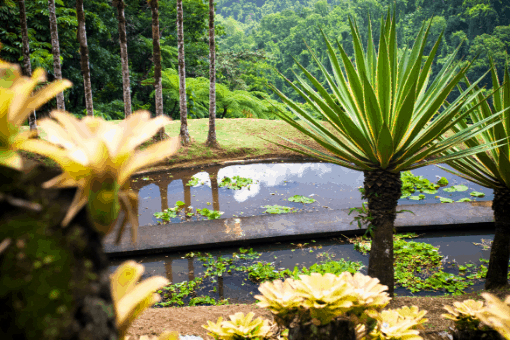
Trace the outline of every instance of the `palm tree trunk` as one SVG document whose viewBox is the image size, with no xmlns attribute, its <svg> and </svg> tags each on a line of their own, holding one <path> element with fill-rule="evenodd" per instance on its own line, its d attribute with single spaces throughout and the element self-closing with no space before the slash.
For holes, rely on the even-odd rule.
<svg viewBox="0 0 510 340">
<path fill-rule="evenodd" d="M 208 137 L 206 141 L 206 146 L 216 148 L 220 148 L 216 138 L 215 128 L 216 110 L 216 91 L 215 87 L 216 83 L 215 70 L 215 45 L 214 14 L 214 0 L 209 0 L 209 44 L 210 52 L 209 56 L 210 62 L 210 89 L 209 94 L 210 98 L 209 119 L 209 126 Z"/>
<path fill-rule="evenodd" d="M 89 62 L 89 57 L 87 41 L 85 22 L 85 18 L 83 4 L 83 0 L 76 0 L 76 9 L 78 24 L 78 30 L 77 35 L 80 46 L 81 64 L 81 68 L 84 81 L 85 103 L 86 108 L 88 116 L 94 116 L 93 109 L 93 101 L 92 94 L 90 73 Z"/>
<path fill-rule="evenodd" d="M 396 217 L 396 209 L 398 200 L 401 196 L 401 189 L 402 183 L 400 177 L 400 172 L 393 173 L 380 169 L 372 171 L 364 171 L 364 186 L 365 192 L 368 202 L 369 212 L 374 219 L 372 223 L 375 228 L 369 258 L 368 275 L 375 278 L 379 279 L 380 283 L 387 286 L 389 296 L 393 298 L 394 290 L 394 273 L 393 236 L 394 224 Z"/>
<path fill-rule="evenodd" d="M 124 12 L 125 5 L 123 0 L 115 0 L 113 3 L 117 10 L 117 14 L 119 34 L 119 41 L 121 53 L 122 72 L 123 86 L 123 98 L 124 102 L 125 118 L 128 118 L 132 112 L 131 103 L 130 84 L 129 73 L 128 52 L 127 48 L 126 27 L 126 22 Z"/>
<path fill-rule="evenodd" d="M 155 96 L 156 116 L 160 116 L 163 115 L 163 102 L 162 91 L 161 68 L 161 55 L 160 44 L 159 21 L 159 15 L 158 0 L 150 0 L 150 4 L 152 16 L 152 27 L 153 49 L 154 75 Z M 158 136 L 159 140 L 165 139 L 165 135 L 164 128 L 161 128 L 158 132 Z"/>
<path fill-rule="evenodd" d="M 82 209 L 65 229 L 60 225 L 76 192 L 76 188 L 41 189 L 41 184 L 62 172 L 37 165 L 21 172 L 0 165 L 0 223 L 3 227 L 0 239 L 12 240 L 0 255 L 0 303 L 3 307 L 0 320 L 2 339 L 91 340 L 108 340 L 117 339 L 118 333 L 111 293 L 107 258 L 103 250 L 101 237 L 89 219 L 86 209 Z"/>
<path fill-rule="evenodd" d="M 494 198 L 492 208 L 494 212 L 495 224 L 496 229 L 494 238 L 491 249 L 490 258 L 487 275 L 486 276 L 485 289 L 495 289 L 508 286 L 508 266 L 510 258 L 510 220 L 508 219 L 510 208 L 510 190 L 506 188 L 504 189 L 494 189 Z"/>
<path fill-rule="evenodd" d="M 189 135 L 187 127 L 187 113 L 186 96 L 185 73 L 184 45 L 183 30 L 183 13 L 182 0 L 177 0 L 177 14 L 178 48 L 179 89 L 180 101 L 180 117 L 181 123 L 180 132 L 181 144 L 184 146 L 189 146 L 192 142 Z"/>
<path fill-rule="evenodd" d="M 61 80 L 62 76 L 60 60 L 60 54 L 58 33 L 58 29 L 56 17 L 55 3 L 54 0 L 48 0 L 49 16 L 51 36 L 52 49 L 53 59 L 54 73 L 55 79 Z M 58 110 L 65 111 L 65 105 L 64 96 L 63 92 L 59 92 L 56 97 Z"/>
<path fill-rule="evenodd" d="M 18 0 L 19 9 L 20 13 L 20 21 L 22 37 L 23 64 L 25 74 L 30 77 L 32 73 L 31 68 L 28 33 L 26 17 L 25 2 L 24 0 Z M 29 124 L 30 130 L 37 130 L 35 109 L 32 114 L 29 115 Z"/>
</svg>

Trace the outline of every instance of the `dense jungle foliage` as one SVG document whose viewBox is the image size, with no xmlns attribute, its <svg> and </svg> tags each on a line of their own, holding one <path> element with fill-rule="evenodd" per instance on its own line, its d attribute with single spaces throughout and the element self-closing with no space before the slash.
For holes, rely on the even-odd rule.
<svg viewBox="0 0 510 340">
<path fill-rule="evenodd" d="M 348 54 L 353 55 L 348 16 L 356 18 L 364 42 L 367 38 L 368 16 L 372 19 L 375 38 L 379 35 L 379 21 L 390 3 L 385 0 L 217 0 L 216 5 L 215 31 L 216 35 L 217 118 L 253 117 L 275 119 L 273 104 L 283 109 L 278 98 L 265 84 L 272 83 L 290 98 L 300 102 L 305 101 L 271 68 L 275 68 L 292 81 L 296 80 L 293 73 L 302 74 L 292 57 L 294 57 L 324 85 L 325 80 L 307 49 L 307 44 L 330 71 L 325 45 L 318 27 L 322 26 L 331 42 L 340 41 Z M 448 55 L 464 40 L 459 56 L 466 63 L 478 56 L 468 74 L 469 79 L 476 79 L 489 70 L 488 52 L 494 60 L 499 72 L 503 70 L 510 44 L 510 0 L 392 0 L 396 7 L 399 45 L 406 44 L 411 45 L 423 21 L 433 18 L 428 47 L 429 51 L 443 30 L 444 34 L 432 75 L 437 72 Z M 122 82 L 117 15 L 111 0 L 89 0 L 85 2 L 86 22 L 95 113 L 107 119 L 123 119 Z M 183 0 L 187 100 L 189 119 L 208 117 L 209 95 L 208 0 Z M 153 79 L 151 12 L 146 0 L 125 0 L 129 59 L 133 110 L 146 109 L 155 113 Z M 79 117 L 85 115 L 83 80 L 81 75 L 79 47 L 76 35 L 77 27 L 75 0 L 56 0 L 63 77 L 71 80 L 75 86 L 65 92 L 66 109 Z M 163 76 L 164 113 L 179 120 L 177 55 L 176 0 L 159 0 Z M 51 82 L 53 70 L 47 0 L 26 0 L 32 68 L 43 67 L 48 73 Z M 18 6 L 16 0 L 0 0 L 0 58 L 11 62 L 22 63 L 21 36 Z M 42 116 L 56 106 L 54 99 L 37 114 Z M 489 76 L 482 85 L 491 88 Z"/>
</svg>

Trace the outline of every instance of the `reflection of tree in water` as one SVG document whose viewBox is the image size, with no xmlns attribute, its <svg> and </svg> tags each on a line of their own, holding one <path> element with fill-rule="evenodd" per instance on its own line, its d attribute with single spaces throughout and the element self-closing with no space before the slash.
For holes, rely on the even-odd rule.
<svg viewBox="0 0 510 340">
<path fill-rule="evenodd" d="M 191 186 L 188 186 L 185 184 L 192 180 L 193 176 L 202 171 L 198 171 L 194 173 L 189 173 L 181 177 L 174 180 L 180 179 L 182 183 L 184 195 L 184 201 L 186 209 L 185 211 L 185 220 L 190 221 L 193 216 L 187 216 L 186 213 L 191 212 L 188 207 L 192 206 L 191 197 Z M 215 167 L 208 172 L 211 182 L 212 197 L 213 209 L 216 211 L 220 211 L 219 198 L 219 193 L 218 176 L 219 168 Z M 169 184 L 173 182 L 173 180 L 171 182 L 162 181 L 154 182 L 158 187 L 160 192 L 161 202 L 161 211 L 165 211 L 166 209 L 170 208 L 168 201 L 168 193 L 167 189 Z"/>
</svg>

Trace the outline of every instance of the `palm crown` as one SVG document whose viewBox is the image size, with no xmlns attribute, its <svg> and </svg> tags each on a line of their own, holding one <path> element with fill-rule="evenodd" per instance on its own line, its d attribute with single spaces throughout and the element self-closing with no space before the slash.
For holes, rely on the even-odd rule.
<svg viewBox="0 0 510 340">
<path fill-rule="evenodd" d="M 494 121 L 504 110 L 487 117 L 443 140 L 438 138 L 469 114 L 476 110 L 486 101 L 477 85 L 482 78 L 471 84 L 450 104 L 446 102 L 448 96 L 464 77 L 471 64 L 459 69 L 459 64 L 453 62 L 460 46 L 447 59 L 435 78 L 431 80 L 431 67 L 442 37 L 442 33 L 427 57 L 423 56 L 430 25 L 423 25 L 411 49 L 404 48 L 400 54 L 397 44 L 395 22 L 388 11 L 387 20 L 382 19 L 377 53 L 372 38 L 372 29 L 369 23 L 366 53 L 360 43 L 360 34 L 355 22 L 349 18 L 354 49 L 355 66 L 337 40 L 342 68 L 330 43 L 321 29 L 327 47 L 333 75 L 329 73 L 309 48 L 311 54 L 332 90 L 332 95 L 301 65 L 297 63 L 317 92 L 302 78 L 295 75 L 304 90 L 300 89 L 287 79 L 288 83 L 310 104 L 315 112 L 325 117 L 340 137 L 335 136 L 320 124 L 308 113 L 273 86 L 270 87 L 309 128 L 304 127 L 281 112 L 276 114 L 291 125 L 313 139 L 335 156 L 333 156 L 286 139 L 290 143 L 304 147 L 307 151 L 275 143 L 287 149 L 328 162 L 364 172 L 364 187 L 370 214 L 373 240 L 369 258 L 368 275 L 379 279 L 382 284 L 388 286 L 390 296 L 393 296 L 394 285 L 393 250 L 393 234 L 397 203 L 401 195 L 401 185 L 400 172 L 477 154 L 508 143 L 506 134 L 498 134 L 499 140 L 486 144 L 473 146 L 466 150 L 444 153 L 454 145 L 469 140 L 477 134 L 494 127 L 500 120 Z M 438 116 L 432 123 L 431 118 L 441 110 Z M 441 156 L 432 160 L 424 160 L 435 155 Z"/>
<path fill-rule="evenodd" d="M 477 154 L 471 158 L 465 159 L 457 159 L 446 162 L 460 174 L 440 166 L 439 168 L 488 188 L 510 188 L 510 150 L 507 142 L 497 149 L 493 149 L 489 152 Z M 491 70 L 493 88 L 498 89 L 494 94 L 493 99 L 493 107 L 494 111 L 501 111 L 505 108 L 510 107 L 510 76 L 508 67 L 505 67 L 504 76 L 504 84 L 501 88 L 496 69 L 491 60 L 492 69 Z M 491 129 L 484 131 L 481 135 L 483 143 L 481 143 L 475 138 L 470 139 L 463 142 L 467 147 L 472 148 L 481 144 L 487 144 L 495 141 L 496 139 L 505 137 L 510 135 L 510 114 L 507 110 L 503 115 L 502 124 L 497 124 Z M 492 115 L 493 111 L 480 93 L 477 98 L 471 106 L 475 106 L 475 103 L 480 103 L 470 116 L 475 123 Z M 467 125 L 464 121 L 460 121 L 451 129 L 455 132 L 465 129 Z M 445 151 L 446 155 L 451 154 L 451 151 Z"/>
<path fill-rule="evenodd" d="M 426 157 L 438 154 L 454 145 L 494 126 L 498 121 L 486 125 L 481 129 L 475 130 L 503 112 L 498 112 L 442 141 L 432 145 L 433 141 L 479 106 L 470 104 L 480 95 L 481 89 L 473 90 L 482 77 L 464 91 L 447 107 L 443 107 L 446 98 L 464 76 L 471 64 L 457 71 L 458 65 L 453 61 L 460 47 L 449 57 L 435 79 L 430 81 L 432 62 L 440 44 L 441 34 L 429 55 L 423 56 L 426 41 L 430 27 L 423 25 L 412 48 L 398 53 L 395 22 L 388 13 L 386 20 L 381 20 L 378 54 L 372 39 L 372 30 L 369 24 L 366 54 L 360 42 L 360 34 L 355 22 L 350 19 L 355 56 L 355 67 L 337 40 L 337 44 L 343 65 L 342 69 L 331 44 L 322 30 L 333 72 L 332 77 L 310 49 L 311 54 L 324 75 L 334 94 L 330 94 L 300 63 L 296 62 L 308 79 L 317 88 L 318 94 L 300 76 L 294 75 L 305 90 L 303 92 L 287 79 L 288 83 L 320 114 L 326 118 L 334 129 L 344 138 L 339 139 L 315 121 L 310 115 L 272 85 L 270 86 L 298 117 L 308 124 L 308 130 L 284 115 L 278 115 L 283 119 L 333 153 L 336 158 L 298 143 L 287 140 L 308 150 L 308 152 L 275 143 L 288 149 L 356 170 L 368 170 L 383 169 L 395 173 L 474 154 L 502 145 L 494 145 L 499 141 L 448 154 L 433 160 L 422 162 Z M 445 108 L 432 124 L 428 124 L 431 119 L 441 108 Z M 428 145 L 427 150 L 419 151 Z"/>
</svg>

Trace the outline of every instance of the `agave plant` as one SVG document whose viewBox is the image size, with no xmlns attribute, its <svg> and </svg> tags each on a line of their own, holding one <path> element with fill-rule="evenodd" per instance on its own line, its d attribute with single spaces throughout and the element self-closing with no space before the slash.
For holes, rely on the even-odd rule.
<svg viewBox="0 0 510 340">
<path fill-rule="evenodd" d="M 388 10 L 386 20 L 381 20 L 379 44 L 377 53 L 372 38 L 372 29 L 369 23 L 367 48 L 364 52 L 356 22 L 349 18 L 355 55 L 354 64 L 337 40 L 337 44 L 343 69 L 331 44 L 321 29 L 328 51 L 333 77 L 310 49 L 311 54 L 332 90 L 332 95 L 296 60 L 297 64 L 318 92 L 299 76 L 295 75 L 303 90 L 286 80 L 313 108 L 314 114 L 323 116 L 339 135 L 339 139 L 314 119 L 312 113 L 306 112 L 272 85 L 269 86 L 304 124 L 295 121 L 282 112 L 277 115 L 286 122 L 314 140 L 330 152 L 333 156 L 281 137 L 303 149 L 294 148 L 264 139 L 287 149 L 327 162 L 364 172 L 364 187 L 375 228 L 367 275 L 380 279 L 381 284 L 388 286 L 388 295 L 393 296 L 394 287 L 393 246 L 393 233 L 397 202 L 401 195 L 401 172 L 476 154 L 500 146 L 503 139 L 446 155 L 432 160 L 423 161 L 441 153 L 456 144 L 468 140 L 499 123 L 500 111 L 438 143 L 436 139 L 477 108 L 469 106 L 482 90 L 474 90 L 481 78 L 459 95 L 451 104 L 445 107 L 445 99 L 463 78 L 471 64 L 458 70 L 458 63 L 454 62 L 460 46 L 447 59 L 435 79 L 431 80 L 431 67 L 442 38 L 442 33 L 427 57 L 423 55 L 430 28 L 424 22 L 411 50 L 406 48 L 400 54 L 397 41 L 395 19 Z M 441 110 L 437 118 L 429 125 L 431 118 Z"/>
<path fill-rule="evenodd" d="M 510 228 L 508 224 L 510 207 L 510 150 L 508 141 L 500 148 L 491 150 L 484 153 L 480 153 L 470 158 L 449 160 L 445 162 L 457 172 L 438 166 L 439 168 L 480 185 L 494 190 L 494 197 L 492 205 L 496 230 L 492 245 L 488 270 L 486 277 L 485 289 L 493 289 L 508 285 L 508 264 L 510 257 Z M 496 68 L 491 59 L 491 71 L 493 88 L 499 90 L 494 93 L 492 107 L 486 102 L 476 86 L 472 89 L 472 93 L 477 95 L 471 106 L 476 108 L 470 114 L 473 123 L 478 123 L 483 119 L 491 116 L 495 112 L 499 112 L 510 107 L 510 74 L 507 66 L 504 71 L 504 85 L 500 85 Z M 510 114 L 507 110 L 503 115 L 502 122 L 481 134 L 482 142 L 475 138 L 463 140 L 464 147 L 475 148 L 482 144 L 489 144 L 500 138 L 510 135 Z M 466 122 L 460 121 L 451 129 L 456 133 L 467 128 Z M 449 156 L 452 152 L 446 151 L 444 155 Z"/>
</svg>

